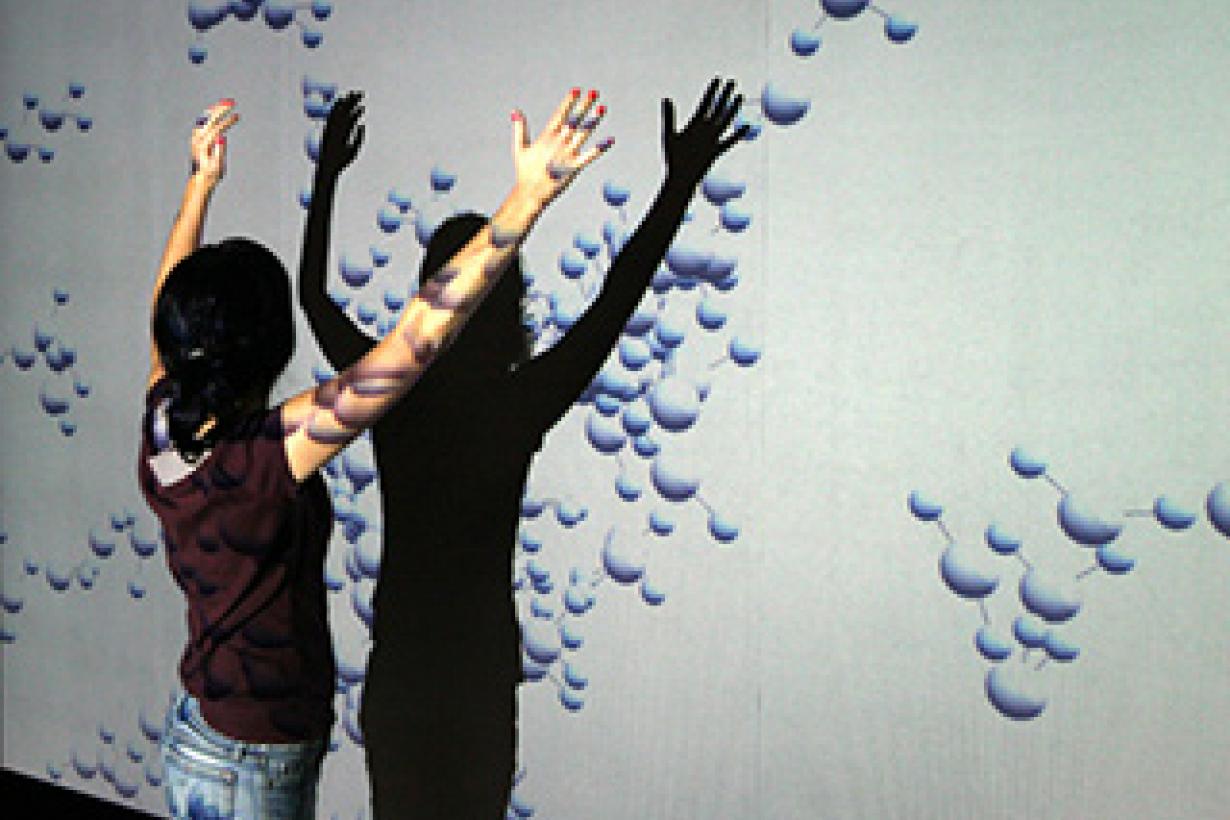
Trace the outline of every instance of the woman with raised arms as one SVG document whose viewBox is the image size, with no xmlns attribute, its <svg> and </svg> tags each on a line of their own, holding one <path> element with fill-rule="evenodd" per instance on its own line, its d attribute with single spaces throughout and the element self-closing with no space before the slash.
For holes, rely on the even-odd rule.
<svg viewBox="0 0 1230 820">
<path fill-rule="evenodd" d="M 168 801 L 173 817 L 312 817 L 317 779 L 333 718 L 335 670 L 327 623 L 322 561 L 332 529 L 330 501 L 318 469 L 403 397 L 451 340 L 504 270 L 544 208 L 608 146 L 585 147 L 602 114 L 595 95 L 572 92 L 562 101 L 540 136 L 529 141 L 524 116 L 513 113 L 515 185 L 488 225 L 474 236 L 408 304 L 394 329 L 334 379 L 269 408 L 269 396 L 294 347 L 289 275 L 278 259 L 265 247 L 242 237 L 200 247 L 208 202 L 225 169 L 226 132 L 239 120 L 231 100 L 209 107 L 190 137 L 193 168 L 161 262 L 153 291 L 151 360 L 138 463 L 141 490 L 163 526 L 169 567 L 187 602 L 188 641 L 178 667 L 183 690 L 169 709 L 163 746 Z M 353 125 L 361 114 L 357 93 L 337 102 Z M 357 127 L 347 148 L 352 159 L 363 136 Z"/>
</svg>

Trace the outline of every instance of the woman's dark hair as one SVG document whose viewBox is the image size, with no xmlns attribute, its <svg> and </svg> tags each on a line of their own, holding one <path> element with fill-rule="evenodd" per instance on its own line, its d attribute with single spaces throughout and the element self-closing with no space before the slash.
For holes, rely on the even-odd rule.
<svg viewBox="0 0 1230 820">
<path fill-rule="evenodd" d="M 193 461 L 248 415 L 265 407 L 274 382 L 285 368 L 293 351 L 294 333 L 289 276 L 278 258 L 264 246 L 246 238 L 234 238 L 197 249 L 172 269 L 157 298 L 153 319 L 153 337 L 166 373 L 166 388 L 170 397 L 168 417 L 170 437 L 177 451 Z M 198 437 L 197 431 L 211 418 L 216 420 L 211 429 Z"/>
<path fill-rule="evenodd" d="M 532 336 L 524 327 L 522 303 L 525 295 L 525 286 L 519 255 L 512 260 L 480 305 L 444 358 L 457 361 L 459 357 L 448 355 L 461 349 L 463 357 L 478 356 L 503 369 L 529 359 Z M 420 270 L 420 285 L 424 284 L 447 262 L 490 222 L 486 217 L 471 211 L 449 217 L 437 226 L 426 247 Z M 438 371 L 442 369 L 438 363 L 432 369 Z"/>
</svg>

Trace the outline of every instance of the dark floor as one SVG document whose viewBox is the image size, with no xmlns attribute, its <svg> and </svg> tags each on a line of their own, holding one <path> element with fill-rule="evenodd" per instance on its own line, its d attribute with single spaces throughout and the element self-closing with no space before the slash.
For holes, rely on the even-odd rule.
<svg viewBox="0 0 1230 820">
<path fill-rule="evenodd" d="M 103 800 L 96 799 L 66 787 L 59 787 L 42 780 L 4 769 L 0 771 L 0 793 L 3 797 L 5 818 L 47 818 L 89 818 L 93 820 L 150 820 L 151 815 Z M 13 806 L 19 807 L 14 814 Z"/>
</svg>

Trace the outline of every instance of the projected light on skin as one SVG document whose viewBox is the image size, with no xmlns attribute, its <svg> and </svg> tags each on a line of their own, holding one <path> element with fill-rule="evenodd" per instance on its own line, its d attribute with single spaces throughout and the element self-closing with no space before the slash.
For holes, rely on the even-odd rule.
<svg viewBox="0 0 1230 820">
<path fill-rule="evenodd" d="M 195 65 L 201 65 L 208 59 L 208 51 L 204 43 L 204 36 L 228 20 L 249 24 L 258 27 L 262 24 L 270 31 L 279 32 L 293 28 L 297 29 L 300 41 L 305 49 L 314 50 L 323 43 L 324 33 L 317 25 L 329 20 L 335 5 L 325 0 L 299 0 L 293 3 L 286 0 L 191 0 L 187 4 L 186 13 L 187 21 L 196 33 L 196 39 L 188 48 L 188 60 Z"/>
<path fill-rule="evenodd" d="M 1016 476 L 1027 481 L 1042 480 L 1059 494 L 1055 517 L 1058 530 L 1073 548 L 1093 550 L 1094 558 L 1091 566 L 1074 574 L 1053 569 L 1054 555 L 1046 565 L 1026 558 L 1021 539 L 995 522 L 984 531 L 985 549 L 958 545 L 942 519 L 943 505 L 919 491 L 911 492 L 906 505 L 914 519 L 937 526 L 948 545 L 940 559 L 940 578 L 955 595 L 976 602 L 982 622 L 974 636 L 975 650 L 993 665 L 986 675 L 984 689 L 988 702 L 1004 717 L 1027 722 L 1043 714 L 1049 702 L 1041 672 L 1049 663 L 1069 663 L 1078 659 L 1082 650 L 1063 630 L 1083 609 L 1082 585 L 1094 574 L 1123 575 L 1135 568 L 1136 558 L 1118 543 L 1125 526 L 1124 519 L 1150 517 L 1164 529 L 1177 533 L 1189 529 L 1199 515 L 1166 496 L 1159 496 L 1149 509 L 1131 509 L 1112 516 L 1069 491 L 1051 475 L 1045 460 L 1019 446 L 1008 455 L 1009 467 Z M 1014 604 L 1024 610 L 1008 624 L 993 622 L 986 601 L 1006 586 L 1001 584 L 1002 570 L 1014 560 L 1021 565 Z M 1211 525 L 1230 538 L 1230 491 L 1223 482 L 1212 489 L 1204 502 Z"/>
<path fill-rule="evenodd" d="M 44 99 L 38 92 L 26 91 L 22 95 L 19 119 L 11 120 L 0 120 L 0 139 L 4 146 L 4 154 L 11 164 L 49 165 L 57 157 L 57 145 L 68 133 L 85 133 L 92 129 L 94 121 L 78 102 L 85 96 L 86 86 L 79 81 L 69 82 L 63 94 L 54 101 Z"/>
</svg>

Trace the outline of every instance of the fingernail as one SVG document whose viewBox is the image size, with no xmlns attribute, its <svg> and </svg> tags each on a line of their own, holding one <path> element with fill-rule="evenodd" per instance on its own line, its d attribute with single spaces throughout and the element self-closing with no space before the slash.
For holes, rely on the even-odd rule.
<svg viewBox="0 0 1230 820">
<path fill-rule="evenodd" d="M 598 97 L 598 91 L 591 89 L 588 93 L 588 98 L 591 102 Z"/>
<path fill-rule="evenodd" d="M 523 117 L 522 113 L 518 110 L 514 110 L 511 114 L 511 120 L 515 122 L 521 120 Z"/>
<path fill-rule="evenodd" d="M 597 112 L 597 116 L 603 116 L 607 110 L 605 105 L 599 105 Z"/>
<path fill-rule="evenodd" d="M 614 143 L 614 138 L 607 138 L 598 145 L 598 149 L 601 151 L 606 151 L 610 149 Z"/>
<path fill-rule="evenodd" d="M 570 97 L 576 97 L 580 95 L 580 91 L 579 87 L 573 87 L 570 92 Z"/>
<path fill-rule="evenodd" d="M 216 144 L 221 145 L 226 145 L 226 136 L 219 136 L 216 141 Z"/>
<path fill-rule="evenodd" d="M 234 106 L 236 101 L 232 98 L 223 98 L 218 102 L 222 105 L 227 106 Z"/>
</svg>

